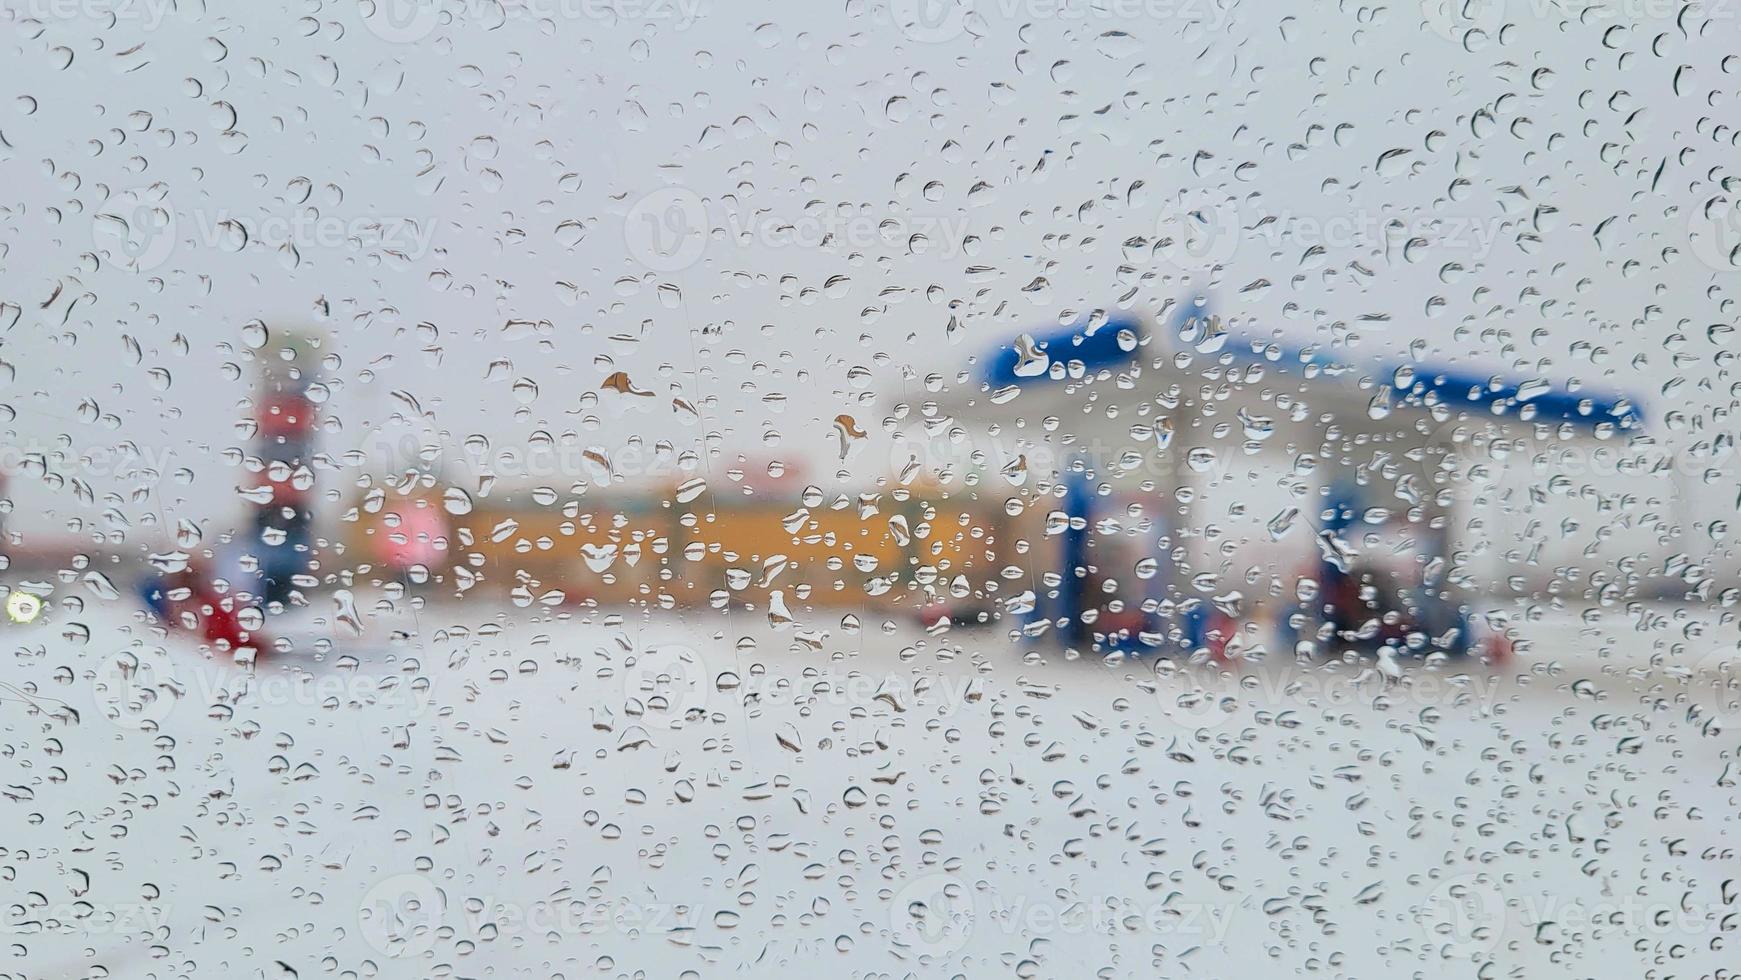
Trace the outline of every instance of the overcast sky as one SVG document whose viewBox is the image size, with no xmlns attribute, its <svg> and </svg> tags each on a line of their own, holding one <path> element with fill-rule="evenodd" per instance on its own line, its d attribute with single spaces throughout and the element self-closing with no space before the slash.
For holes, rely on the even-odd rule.
<svg viewBox="0 0 1741 980">
<path fill-rule="evenodd" d="M 853 415 L 874 448 L 851 461 L 855 480 L 885 469 L 879 422 L 892 400 L 1014 334 L 1116 307 L 1152 313 L 1200 281 L 1243 333 L 1342 345 L 1374 363 L 1406 353 L 1529 377 L 1572 378 L 1641 395 L 1663 439 L 1710 438 L 1710 407 L 1732 402 L 1713 358 L 1730 344 L 1733 225 L 1721 186 L 1734 178 L 1735 11 L 1725 2 L 1706 23 L 1663 1 L 1478 4 L 1465 24 L 1436 9 L 1150 0 L 1088 4 L 993 0 L 927 12 L 914 3 L 715 3 L 560 0 L 374 11 L 356 2 L 180 6 L 129 0 L 9 0 L 0 175 L 5 390 L 15 528 L 58 537 L 76 515 L 234 524 L 253 478 L 239 464 L 259 350 L 247 322 L 323 331 L 340 363 L 327 374 L 328 453 L 364 446 L 391 414 L 419 412 L 454 445 L 524 446 L 544 433 L 633 460 L 633 438 L 697 453 L 712 433 L 713 469 L 782 458 L 820 484 L 834 480 L 836 416 Z M 16 469 L 22 452 L 90 453 L 126 444 L 166 473 L 160 481 L 119 474 L 105 461 L 52 467 L 95 495 Z M 326 473 L 321 488 L 348 490 L 352 476 Z M 599 390 L 619 370 L 630 391 Z"/>
</svg>

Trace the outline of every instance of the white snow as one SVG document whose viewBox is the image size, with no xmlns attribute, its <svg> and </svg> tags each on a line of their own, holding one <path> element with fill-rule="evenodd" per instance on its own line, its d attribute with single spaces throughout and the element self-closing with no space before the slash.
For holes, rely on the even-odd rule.
<svg viewBox="0 0 1741 980">
<path fill-rule="evenodd" d="M 305 616 L 295 654 L 262 654 L 253 676 L 154 630 L 117 602 L 73 610 L 57 595 L 41 622 L 11 628 L 0 823 L 11 967 L 34 976 L 277 976 L 308 976 L 461 977 L 812 975 L 1252 976 L 1269 974 L 1472 976 L 1488 958 L 1500 973 L 1628 976 L 1653 968 L 1694 975 L 1734 962 L 1719 946 L 1737 908 L 1725 837 L 1735 809 L 1714 672 L 1649 668 L 1646 644 L 1686 628 L 1646 629 L 1617 609 L 1580 633 L 1563 618 L 1525 625 L 1530 657 L 1502 671 L 1407 666 L 1397 683 L 1366 666 L 1242 668 L 1243 681 L 1137 663 L 1068 662 L 1048 643 L 1010 644 L 998 631 L 933 635 L 871 616 L 853 632 L 831 614 L 798 612 L 799 626 L 775 631 L 761 614 L 521 609 L 472 603 L 360 602 L 367 628 L 318 658 L 308 649 L 325 626 Z M 148 666 L 124 677 L 111 659 L 127 650 Z M 56 700 L 79 711 L 76 725 L 50 718 Z M 182 694 L 141 700 L 159 684 Z M 1584 653 L 1615 645 L 1609 662 Z"/>
</svg>

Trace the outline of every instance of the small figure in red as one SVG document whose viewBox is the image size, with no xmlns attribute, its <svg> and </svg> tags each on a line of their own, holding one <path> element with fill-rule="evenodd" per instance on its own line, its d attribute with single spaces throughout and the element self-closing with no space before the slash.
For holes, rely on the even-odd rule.
<svg viewBox="0 0 1741 980">
<path fill-rule="evenodd" d="M 217 590 L 204 562 L 192 561 L 183 569 L 146 582 L 141 590 L 143 599 L 154 614 L 171 628 L 197 633 L 216 649 L 239 653 L 244 650 L 256 651 L 266 642 L 261 633 L 243 628 L 237 613 L 234 597 Z"/>
</svg>

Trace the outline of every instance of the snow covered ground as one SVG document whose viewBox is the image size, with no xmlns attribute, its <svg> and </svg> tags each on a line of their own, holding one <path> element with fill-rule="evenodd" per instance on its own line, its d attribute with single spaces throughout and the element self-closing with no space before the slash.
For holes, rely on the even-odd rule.
<svg viewBox="0 0 1741 980">
<path fill-rule="evenodd" d="M 37 623 L 13 626 L 0 703 L 0 874 L 5 880 L 6 977 L 272 977 L 893 976 L 1380 976 L 1697 975 L 1733 965 L 1741 902 L 1728 835 L 1736 814 L 1725 629 L 1714 612 L 1614 608 L 1587 622 L 1564 611 L 1519 624 L 1530 648 L 1505 671 L 1410 668 L 1395 679 L 1361 665 L 1245 667 L 1229 677 L 1153 664 L 1067 661 L 1049 644 L 1013 645 L 996 632 L 928 634 L 908 624 L 814 616 L 777 629 L 759 612 L 657 614 L 358 599 L 361 637 L 333 627 L 329 599 L 293 628 L 297 651 L 263 655 L 252 675 L 155 630 L 129 607 L 63 586 Z"/>
</svg>

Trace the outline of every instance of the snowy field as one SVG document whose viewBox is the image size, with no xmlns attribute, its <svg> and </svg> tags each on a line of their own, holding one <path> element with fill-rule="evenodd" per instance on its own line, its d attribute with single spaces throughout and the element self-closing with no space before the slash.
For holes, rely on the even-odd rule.
<svg viewBox="0 0 1741 980">
<path fill-rule="evenodd" d="M 253 675 L 156 631 L 128 607 L 64 588 L 36 623 L 13 627 L 4 684 L 0 872 L 5 880 L 6 977 L 214 977 L 967 976 L 1697 976 L 1737 964 L 1741 898 L 1729 836 L 1736 810 L 1726 622 L 1659 608 L 1518 622 L 1529 648 L 1503 670 L 1411 667 L 1391 679 L 1363 665 L 1246 667 L 1234 672 L 1064 660 L 1053 645 L 1013 646 L 1000 635 L 814 616 L 777 629 L 761 615 L 546 609 L 357 599 L 362 635 L 333 627 L 329 597 L 292 629 L 297 651 L 262 656 Z"/>
</svg>

